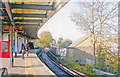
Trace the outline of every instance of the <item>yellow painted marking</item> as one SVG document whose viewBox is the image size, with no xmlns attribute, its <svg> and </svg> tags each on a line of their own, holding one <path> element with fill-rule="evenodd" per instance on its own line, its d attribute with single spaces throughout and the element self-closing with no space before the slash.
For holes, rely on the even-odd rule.
<svg viewBox="0 0 120 77">
<path fill-rule="evenodd" d="M 26 58 L 25 59 L 25 65 L 26 77 L 28 77 L 28 75 L 35 75 L 35 71 L 34 70 L 33 65 L 29 56 L 30 56 L 30 55 Z"/>
<path fill-rule="evenodd" d="M 25 60 L 25 67 L 26 77 L 28 77 L 28 75 L 27 64 L 26 57 Z"/>
</svg>

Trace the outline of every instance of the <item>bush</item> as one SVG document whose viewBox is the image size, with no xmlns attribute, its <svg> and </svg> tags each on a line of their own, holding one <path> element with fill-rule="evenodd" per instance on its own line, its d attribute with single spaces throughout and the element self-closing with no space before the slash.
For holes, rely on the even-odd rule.
<svg viewBox="0 0 120 77">
<path fill-rule="evenodd" d="M 70 59 L 65 59 L 63 60 L 62 58 L 62 61 L 65 61 L 67 66 L 69 67 L 69 66 L 75 69 L 76 70 L 83 72 L 89 75 L 96 75 L 95 72 L 91 71 L 93 70 L 93 66 L 88 64 L 87 64 L 84 66 L 80 66 L 79 63 L 75 62 L 73 58 L 68 58 Z"/>
</svg>

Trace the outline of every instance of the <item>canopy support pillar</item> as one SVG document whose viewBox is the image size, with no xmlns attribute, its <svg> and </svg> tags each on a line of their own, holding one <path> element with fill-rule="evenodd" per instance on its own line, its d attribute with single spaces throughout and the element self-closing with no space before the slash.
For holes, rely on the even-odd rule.
<svg viewBox="0 0 120 77">
<path fill-rule="evenodd" d="M 13 56 L 13 25 L 11 23 L 10 28 L 10 57 L 11 55 L 10 62 L 12 68 L 13 66 L 13 61 L 14 63 Z"/>
<path fill-rule="evenodd" d="M 17 57 L 17 32 L 15 32 L 15 57 Z"/>
</svg>

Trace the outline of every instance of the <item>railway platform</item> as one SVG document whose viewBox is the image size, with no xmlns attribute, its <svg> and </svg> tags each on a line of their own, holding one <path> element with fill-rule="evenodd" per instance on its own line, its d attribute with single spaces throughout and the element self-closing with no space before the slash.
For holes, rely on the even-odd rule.
<svg viewBox="0 0 120 77">
<path fill-rule="evenodd" d="M 18 54 L 17 58 L 14 58 L 14 65 L 12 68 L 10 65 L 10 58 L 0 58 L 0 68 L 5 67 L 8 69 L 8 75 L 25 75 L 26 77 L 29 76 L 33 76 L 31 77 L 38 76 L 43 76 L 41 75 L 47 76 L 51 76 L 49 77 L 54 76 L 56 75 L 47 67 L 45 67 L 47 66 L 43 64 L 45 63 L 42 63 L 39 59 L 39 57 L 38 59 L 35 53 L 37 50 L 35 49 L 33 50 L 29 50 L 29 52 L 28 57 L 25 53 L 25 59 L 22 59 L 22 54 Z"/>
</svg>

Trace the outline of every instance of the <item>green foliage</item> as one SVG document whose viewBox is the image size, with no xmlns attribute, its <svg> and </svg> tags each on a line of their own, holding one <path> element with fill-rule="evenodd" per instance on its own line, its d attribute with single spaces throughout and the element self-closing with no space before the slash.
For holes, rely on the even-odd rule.
<svg viewBox="0 0 120 77">
<path fill-rule="evenodd" d="M 60 46 L 63 40 L 63 38 L 61 36 L 58 40 L 58 44 L 60 44 Z"/>
<path fill-rule="evenodd" d="M 52 43 L 56 43 L 56 40 L 54 39 L 52 39 Z"/>
<path fill-rule="evenodd" d="M 72 45 L 72 41 L 69 39 L 65 39 L 67 40 L 63 40 L 61 44 L 61 48 L 65 48 L 69 46 L 71 43 Z"/>
<path fill-rule="evenodd" d="M 88 75 L 96 75 L 95 72 L 92 71 L 93 67 L 94 66 L 86 64 L 85 66 L 80 66 L 80 65 L 77 61 L 76 63 L 74 58 L 67 58 L 63 57 L 61 60 L 60 57 L 55 57 L 55 55 L 53 55 L 50 51 L 51 57 L 55 58 L 53 59 L 59 62 L 63 65 L 72 69 L 73 69 L 86 73 Z"/>
<path fill-rule="evenodd" d="M 101 46 L 99 54 L 97 50 L 98 57 L 97 55 L 96 58 L 97 62 L 98 60 L 98 65 L 96 67 L 101 70 L 106 72 L 115 73 L 115 70 L 119 69 L 118 68 L 118 63 L 117 65 L 118 61 L 117 55 L 115 55 L 113 51 L 112 53 L 110 50 L 111 47 L 107 48 L 109 47 L 105 48 L 107 47 L 102 48 Z M 105 67 L 106 67 L 106 69 L 102 69 Z M 107 65 L 106 63 L 107 61 Z"/>
<path fill-rule="evenodd" d="M 37 40 L 35 44 L 35 46 L 46 47 L 50 47 L 50 42 L 51 44 L 53 39 L 51 33 L 47 31 L 44 31 L 40 33 L 40 35 L 41 39 Z"/>
<path fill-rule="evenodd" d="M 105 62 L 106 54 L 105 49 L 101 48 L 100 47 L 100 51 L 98 50 L 99 51 L 98 54 L 97 58 L 96 58 L 98 61 L 98 67 L 97 65 L 98 69 L 102 70 L 103 68 L 104 66 L 105 68 Z"/>
<path fill-rule="evenodd" d="M 87 74 L 88 75 L 96 75 L 95 72 L 91 71 L 93 70 L 93 66 L 88 64 L 87 64 L 84 66 L 80 66 L 79 63 L 75 62 L 73 58 L 66 58 L 68 59 L 63 58 L 65 59 L 61 61 L 65 61 L 65 63 L 66 65 L 71 67 L 79 71 L 81 71 Z"/>
<path fill-rule="evenodd" d="M 36 40 L 35 45 L 37 47 L 41 46 L 40 45 L 40 40 L 38 40 L 40 39 Z"/>
</svg>

